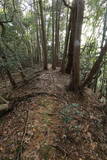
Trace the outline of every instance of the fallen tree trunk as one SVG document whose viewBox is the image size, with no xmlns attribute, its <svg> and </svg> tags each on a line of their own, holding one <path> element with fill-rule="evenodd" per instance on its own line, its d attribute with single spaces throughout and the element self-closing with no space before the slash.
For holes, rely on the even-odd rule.
<svg viewBox="0 0 107 160">
<path fill-rule="evenodd" d="M 0 118 L 4 116 L 5 115 L 6 115 L 13 110 L 13 105 L 7 104 L 0 104 Z"/>
<path fill-rule="evenodd" d="M 3 115 L 5 115 L 3 114 L 11 110 L 11 105 L 9 105 L 9 101 L 8 101 L 4 98 L 1 96 L 0 95 L 0 100 L 3 101 L 3 104 L 0 104 L 0 117 Z"/>
<path fill-rule="evenodd" d="M 0 104 L 0 112 L 3 111 L 8 110 L 9 106 L 8 104 Z"/>
<path fill-rule="evenodd" d="M 0 98 L 4 103 L 8 103 L 8 102 L 5 98 L 4 99 L 1 95 Z"/>
</svg>

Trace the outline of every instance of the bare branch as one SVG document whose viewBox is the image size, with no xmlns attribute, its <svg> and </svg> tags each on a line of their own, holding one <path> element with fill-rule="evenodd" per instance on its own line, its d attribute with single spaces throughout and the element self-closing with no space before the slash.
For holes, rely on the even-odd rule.
<svg viewBox="0 0 107 160">
<path fill-rule="evenodd" d="M 5 33 L 5 28 L 4 24 L 9 23 L 11 23 L 13 21 L 14 15 L 16 11 L 15 4 L 14 0 L 11 2 L 13 3 L 13 7 L 14 9 L 10 20 L 7 19 L 6 8 L 6 4 L 4 2 L 3 7 L 3 9 L 5 17 L 5 20 L 0 20 L 0 25 L 2 29 L 1 37 L 3 37 Z"/>
<path fill-rule="evenodd" d="M 4 23 L 0 21 L 0 25 L 2 29 L 2 30 L 1 36 L 2 38 L 5 33 L 5 28 Z"/>
<path fill-rule="evenodd" d="M 9 23 L 13 21 L 14 15 L 16 11 L 15 3 L 14 0 L 12 0 L 13 10 L 13 12 L 10 20 L 7 19 L 6 8 L 6 4 L 4 2 L 3 7 L 3 9 L 5 17 L 5 20 L 0 20 L 0 25 L 5 23 Z"/>
<path fill-rule="evenodd" d="M 72 7 L 66 3 L 66 0 L 62 0 L 64 4 L 67 8 L 72 9 Z"/>
</svg>

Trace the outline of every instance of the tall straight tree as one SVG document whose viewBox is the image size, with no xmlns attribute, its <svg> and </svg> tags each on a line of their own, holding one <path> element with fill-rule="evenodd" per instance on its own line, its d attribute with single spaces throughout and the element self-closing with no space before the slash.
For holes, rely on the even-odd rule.
<svg viewBox="0 0 107 160">
<path fill-rule="evenodd" d="M 73 90 L 74 92 L 78 92 L 80 84 L 80 44 L 81 38 L 82 24 L 83 20 L 84 6 L 84 1 L 82 0 L 73 0 L 72 9 L 72 22 L 71 26 L 72 24 L 71 38 L 70 36 L 71 40 L 69 41 L 73 42 L 71 44 L 73 60 L 72 65 L 73 65 L 72 68 L 72 79 L 69 86 L 69 89 Z"/>
<path fill-rule="evenodd" d="M 69 24 L 72 24 L 70 25 L 71 29 L 71 32 L 69 32 L 70 40 L 69 38 L 68 51 L 68 59 L 66 69 L 66 73 L 69 74 L 70 74 L 73 66 L 73 56 L 74 42 L 74 38 L 75 36 L 74 35 L 75 31 L 74 33 L 75 27 L 75 23 L 73 23 L 73 15 L 72 11 L 73 13 L 73 9 L 71 12 L 71 16 L 69 17 L 71 17 L 69 21 Z"/>
<path fill-rule="evenodd" d="M 58 63 L 58 55 L 60 51 L 60 43 L 59 39 L 60 27 L 60 18 L 61 12 L 62 0 L 57 0 L 56 2 L 52 1 L 52 68 L 55 69 L 56 69 L 56 67 Z"/>
<path fill-rule="evenodd" d="M 41 60 L 41 53 L 40 40 L 40 35 L 39 28 L 38 15 L 38 5 L 37 5 L 35 0 L 33 0 L 34 16 L 34 22 L 36 30 L 35 37 L 36 35 L 35 40 L 36 38 L 35 51 L 36 62 L 39 63 Z"/>
<path fill-rule="evenodd" d="M 52 69 L 56 69 L 55 60 L 55 2 L 56 1 L 52 0 Z"/>
<path fill-rule="evenodd" d="M 72 11 L 70 11 L 69 23 L 66 30 L 65 44 L 64 51 L 63 58 L 61 66 L 61 72 L 64 73 L 65 71 L 65 67 L 67 54 L 68 52 L 69 56 L 68 61 L 70 61 L 69 57 L 70 58 L 72 58 L 71 55 L 71 46 L 69 42 L 70 34 L 71 29 L 72 15 Z M 71 64 L 70 62 L 70 66 L 71 68 Z M 68 20 L 68 15 L 67 18 Z M 68 49 L 69 46 L 69 51 Z M 68 68 L 69 70 L 69 65 Z M 68 73 L 68 72 L 67 71 L 67 73 Z"/>
<path fill-rule="evenodd" d="M 48 69 L 47 58 L 47 45 L 46 32 L 44 20 L 43 11 L 43 7 L 42 0 L 39 0 L 40 16 L 41 20 L 42 37 L 42 46 L 43 50 L 44 64 L 44 69 L 47 70 Z"/>
<path fill-rule="evenodd" d="M 55 30 L 55 61 L 57 66 L 58 61 L 58 57 L 60 50 L 60 43 L 59 39 L 60 25 L 60 18 L 61 12 L 62 0 L 57 0 L 56 5 L 56 17 Z"/>
</svg>

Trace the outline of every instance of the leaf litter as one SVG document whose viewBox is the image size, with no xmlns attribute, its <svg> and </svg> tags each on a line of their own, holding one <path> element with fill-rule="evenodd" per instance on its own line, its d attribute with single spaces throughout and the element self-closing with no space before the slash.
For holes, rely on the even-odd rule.
<svg viewBox="0 0 107 160">
<path fill-rule="evenodd" d="M 42 72 L 39 78 L 39 82 L 35 77 L 28 85 L 16 90 L 10 97 L 20 97 L 23 95 L 31 94 L 33 92 L 38 92 L 45 91 L 45 92 L 54 94 L 57 96 L 45 95 L 39 95 L 14 104 L 15 105 L 14 110 L 4 117 L 0 118 L 0 160 L 107 160 L 107 134 L 103 131 L 106 125 L 104 121 L 106 115 L 103 109 L 98 107 L 102 104 L 98 100 L 96 96 L 92 91 L 90 95 L 89 89 L 85 90 L 82 96 L 71 93 L 66 91 L 64 85 L 68 82 L 70 77 L 67 75 L 61 75 L 58 70 L 56 71 L 49 71 L 51 70 Z"/>
</svg>

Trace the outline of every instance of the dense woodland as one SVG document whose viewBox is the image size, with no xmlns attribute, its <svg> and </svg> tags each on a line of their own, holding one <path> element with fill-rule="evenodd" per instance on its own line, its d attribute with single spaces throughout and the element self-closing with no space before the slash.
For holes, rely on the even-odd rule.
<svg viewBox="0 0 107 160">
<path fill-rule="evenodd" d="M 96 137 L 104 138 L 107 133 L 107 122 L 107 96 L 107 0 L 0 0 L 0 115 L 1 119 L 0 124 L 1 129 L 0 136 L 5 138 L 0 141 L 0 160 L 23 160 L 27 158 L 30 160 L 55 160 L 107 160 L 107 147 L 106 136 L 103 143 L 98 139 Z M 46 144 L 35 151 L 36 155 L 31 156 L 29 148 L 32 148 L 32 144 L 30 147 L 31 138 L 29 143 L 25 144 L 24 139 L 26 139 L 27 130 L 26 128 L 29 117 L 28 115 L 32 108 L 23 106 L 35 106 L 34 103 L 39 106 L 42 102 L 42 107 L 46 105 L 53 109 L 50 114 L 55 131 L 56 137 L 63 137 L 63 140 L 57 141 L 58 145 L 52 144 L 48 146 L 51 142 L 50 138 Z M 23 130 L 23 135 L 17 143 L 13 142 L 9 139 L 7 145 L 6 138 L 9 130 L 13 131 L 13 119 L 17 127 Z M 93 133 L 87 129 L 93 127 L 93 132 L 97 132 L 95 126 L 90 122 L 95 120 L 98 121 L 101 131 L 94 138 L 94 133 Z M 89 151 L 88 141 L 80 144 L 80 141 L 74 143 L 73 138 L 77 137 L 81 139 L 86 136 L 86 132 L 90 142 L 91 151 Z M 70 115 L 71 116 L 76 107 L 77 107 L 78 116 L 85 112 L 90 113 L 89 117 L 83 114 L 81 117 L 74 117 L 75 121 L 72 122 Z M 82 126 L 82 120 L 84 124 L 80 136 L 75 129 L 79 128 L 77 124 L 73 124 L 77 119 Z M 11 153 L 5 149 L 9 144 L 13 144 L 15 150 Z M 18 120 L 25 116 L 24 122 L 22 129 Z M 60 123 L 56 115 L 57 113 L 62 115 L 63 122 Z M 41 122 L 43 117 L 37 115 L 37 120 Z M 70 125 L 74 126 L 74 130 L 71 132 L 68 126 Z M 54 127 L 60 125 L 64 126 L 59 130 Z M 8 126 L 6 132 L 3 128 L 5 123 Z M 27 151 L 29 151 L 29 156 L 25 156 Z M 37 114 L 39 110 L 32 112 Z M 52 130 L 47 123 L 48 129 Z M 77 144 L 81 145 L 79 150 Z M 47 100 L 50 104 L 45 104 Z M 45 108 L 47 112 L 51 110 Z M 81 118 L 86 117 L 86 121 Z M 96 147 L 99 142 L 99 148 Z M 41 129 L 38 134 L 42 133 Z M 42 113 L 46 113 L 43 109 Z M 43 127 L 40 123 L 39 127 Z M 54 137 L 51 133 L 50 137 Z M 82 151 L 86 149 L 86 153 Z M 36 141 L 34 146 L 37 146 Z M 48 133 L 46 130 L 46 137 Z M 70 138 L 71 135 L 75 137 Z M 1 145 L 4 143 L 5 147 Z M 68 153 L 69 149 L 72 151 Z M 58 99 L 58 105 L 56 102 Z M 17 118 L 15 120 L 15 114 Z M 31 117 L 35 117 L 33 114 Z"/>
</svg>

